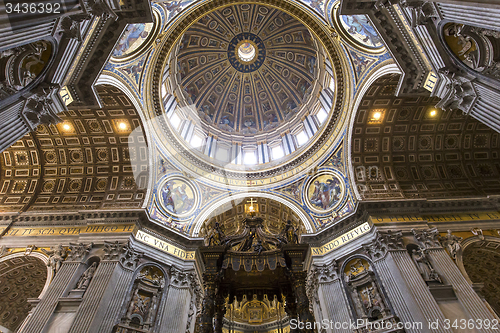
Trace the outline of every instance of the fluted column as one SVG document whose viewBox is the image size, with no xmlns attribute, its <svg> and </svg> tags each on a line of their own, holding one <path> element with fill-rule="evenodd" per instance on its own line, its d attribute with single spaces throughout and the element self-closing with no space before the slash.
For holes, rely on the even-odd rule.
<svg viewBox="0 0 500 333">
<path fill-rule="evenodd" d="M 334 261 L 330 264 L 315 268 L 317 272 L 317 295 L 320 305 L 319 310 L 322 311 L 323 317 L 322 319 L 327 319 L 331 322 L 338 323 L 349 323 L 352 319 L 349 311 L 349 307 L 345 297 L 345 292 L 338 274 L 338 270 L 337 263 Z M 336 326 L 327 328 L 327 332 L 338 333 L 351 333 L 352 331 L 348 327 Z"/>
<path fill-rule="evenodd" d="M 113 289 L 110 298 L 105 304 L 101 304 L 98 313 L 100 312 L 104 314 L 97 325 L 96 333 L 109 333 L 117 322 L 121 307 L 124 301 L 133 279 L 133 271 L 124 268 L 120 265 L 117 264 L 108 287 Z"/>
<path fill-rule="evenodd" d="M 105 292 L 107 288 L 118 263 L 133 272 L 142 254 L 135 251 L 124 243 L 118 243 L 105 243 L 104 249 L 104 254 L 101 261 L 89 286 L 84 295 L 81 303 L 68 333 L 78 333 L 91 332 L 91 323 L 94 321 Z M 105 305 L 109 306 L 108 301 Z"/>
<path fill-rule="evenodd" d="M 386 291 L 395 313 L 403 323 L 414 323 L 418 322 L 423 324 L 422 330 L 416 327 L 407 328 L 406 332 L 418 333 L 425 332 L 433 332 L 428 328 L 427 319 L 423 314 L 419 305 L 416 301 L 413 294 L 407 284 L 406 280 L 407 276 L 403 275 L 397 264 L 400 258 L 406 251 L 402 241 L 402 232 L 381 231 L 377 231 L 375 238 L 372 243 L 364 245 L 365 249 L 373 260 L 373 264 Z M 420 276 L 417 271 L 418 277 Z"/>
<path fill-rule="evenodd" d="M 3 135 L 0 135 L 0 152 L 8 148 L 15 142 L 29 131 L 29 128 L 26 123 L 21 116 L 21 113 L 24 107 L 25 101 L 21 100 L 16 102 L 5 109 L 0 111 L 0 131 Z"/>
<path fill-rule="evenodd" d="M 158 328 L 155 332 L 164 333 L 171 333 L 186 332 L 186 328 L 191 302 L 193 296 L 190 290 L 193 286 L 193 272 L 184 272 L 173 267 L 170 269 L 170 282 L 166 297 L 163 297 L 163 301 L 159 309 L 159 314 L 160 316 Z"/>
<path fill-rule="evenodd" d="M 38 22 L 34 25 L 21 27 L 17 27 L 16 30 L 12 30 L 11 26 L 7 24 L 3 26 L 0 26 L 0 49 L 6 50 L 10 48 L 14 45 L 21 45 L 33 42 L 51 37 L 53 32 L 57 25 L 58 20 L 56 18 L 43 22 Z"/>
<path fill-rule="evenodd" d="M 472 84 L 478 96 L 476 101 L 472 107 L 469 113 L 470 115 L 500 133 L 500 110 L 498 106 L 497 102 L 500 98 L 500 92 L 487 84 L 482 83 L 478 82 L 473 82 Z"/>
<path fill-rule="evenodd" d="M 493 6 L 483 6 L 467 1 L 462 1 L 462 3 L 447 3 L 441 0 L 430 0 L 436 3 L 437 6 L 443 19 L 462 24 L 487 28 L 488 29 L 500 30 L 500 7 L 498 3 Z"/>
<path fill-rule="evenodd" d="M 428 287 L 407 251 L 392 252 L 393 258 L 409 288 L 427 321 L 435 321 L 444 322 L 445 317 L 435 299 L 432 295 Z M 445 329 L 443 324 L 431 330 L 433 332 L 452 332 L 452 329 Z M 418 234 L 420 238 L 426 237 L 430 233 L 424 233 L 414 230 L 414 234 Z M 428 250 L 427 243 L 423 243 L 421 247 Z M 427 238 L 427 242 L 431 242 L 431 238 Z"/>
<path fill-rule="evenodd" d="M 487 319 L 492 320 L 497 319 L 490 311 L 468 282 L 445 249 L 441 247 L 435 247 L 428 250 L 429 255 L 435 266 L 435 270 L 442 276 L 445 281 L 453 286 L 456 296 L 460 303 L 473 320 L 480 319 L 484 320 Z M 494 332 L 497 330 L 483 328 L 477 330 L 480 332 Z"/>
<path fill-rule="evenodd" d="M 48 252 L 49 255 L 49 264 L 54 271 L 55 275 L 44 296 L 34 310 L 33 313 L 19 333 L 40 333 L 48 322 L 57 306 L 59 298 L 63 296 L 64 291 L 66 290 L 76 271 L 81 263 L 78 261 L 63 261 L 67 256 L 67 251 L 60 245 Z"/>
</svg>

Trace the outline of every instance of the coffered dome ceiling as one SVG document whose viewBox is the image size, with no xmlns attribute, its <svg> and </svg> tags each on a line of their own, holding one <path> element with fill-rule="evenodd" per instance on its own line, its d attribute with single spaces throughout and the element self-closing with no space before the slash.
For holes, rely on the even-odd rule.
<svg viewBox="0 0 500 333">
<path fill-rule="evenodd" d="M 250 136 L 262 133 L 270 133 L 278 129 L 282 131 L 300 120 L 300 115 L 305 112 L 308 101 L 318 81 L 318 44 L 304 25 L 289 15 L 279 10 L 261 6 L 245 4 L 223 8 L 205 16 L 187 30 L 181 41 L 175 58 L 177 70 L 175 81 L 180 88 L 180 92 L 177 96 L 181 104 L 190 105 L 194 104 L 204 127 L 215 128 L 221 133 Z"/>
<path fill-rule="evenodd" d="M 150 101 L 153 107 L 150 114 L 159 148 L 167 158 L 182 165 L 187 174 L 200 176 L 210 181 L 239 186 L 258 179 L 261 187 L 286 181 L 288 177 L 296 178 L 305 173 L 337 145 L 340 139 L 340 130 L 346 120 L 345 95 L 346 85 L 344 63 L 339 54 L 340 45 L 298 6 L 292 5 L 285 11 L 262 3 L 232 5 L 217 8 L 202 6 L 173 27 L 175 33 L 159 40 L 161 44 L 152 70 L 151 93 L 146 95 L 146 104 Z"/>
</svg>

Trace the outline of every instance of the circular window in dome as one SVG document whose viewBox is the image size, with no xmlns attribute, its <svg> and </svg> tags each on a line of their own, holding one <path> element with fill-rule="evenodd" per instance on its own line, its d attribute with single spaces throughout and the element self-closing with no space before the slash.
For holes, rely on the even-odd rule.
<svg viewBox="0 0 500 333">
<path fill-rule="evenodd" d="M 253 60 L 255 57 L 256 53 L 256 49 L 249 41 L 245 41 L 239 46 L 238 51 L 238 55 L 241 61 L 245 62 L 249 62 Z"/>
</svg>

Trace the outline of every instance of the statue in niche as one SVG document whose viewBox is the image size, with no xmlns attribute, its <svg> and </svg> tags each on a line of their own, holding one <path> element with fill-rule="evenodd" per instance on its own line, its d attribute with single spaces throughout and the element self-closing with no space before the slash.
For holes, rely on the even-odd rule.
<svg viewBox="0 0 500 333">
<path fill-rule="evenodd" d="M 456 259 L 456 255 L 459 250 L 461 249 L 461 245 L 460 243 L 463 238 L 461 237 L 456 236 L 452 234 L 451 230 L 447 230 L 447 235 L 443 237 L 444 236 L 440 236 L 440 240 L 443 245 L 447 248 L 450 255 L 453 259 Z"/>
<path fill-rule="evenodd" d="M 82 275 L 77 283 L 77 289 L 87 289 L 94 275 L 97 268 L 97 262 L 94 262 Z"/>
<path fill-rule="evenodd" d="M 136 291 L 133 298 L 128 310 L 127 317 L 131 317 L 135 314 L 139 314 L 142 318 L 146 318 L 148 308 L 150 301 L 150 297 L 140 295 L 137 289 Z"/>
<path fill-rule="evenodd" d="M 292 220 L 288 220 L 285 225 L 283 231 L 284 237 L 286 241 L 287 244 L 298 244 L 298 236 L 296 230 L 293 225 L 291 221 Z"/>
<path fill-rule="evenodd" d="M 361 259 L 353 259 L 344 272 L 344 278 L 347 283 L 347 288 L 348 294 L 356 311 L 358 318 L 362 318 L 371 321 L 386 318 L 392 321 L 392 316 L 390 311 L 387 307 L 378 286 L 375 275 L 367 262 Z"/>
<path fill-rule="evenodd" d="M 373 307 L 380 307 L 381 305 L 380 296 L 379 296 L 377 291 L 373 285 L 367 287 L 360 292 L 366 297 L 364 304 L 367 309 L 371 309 Z"/>
<path fill-rule="evenodd" d="M 57 273 L 61 266 L 67 255 L 67 252 L 62 245 L 58 245 L 57 247 L 52 247 L 50 252 L 42 248 L 41 250 L 47 255 L 49 256 L 47 266 L 51 267 L 55 274 L 56 273 Z"/>
<path fill-rule="evenodd" d="M 208 246 L 217 246 L 222 245 L 222 244 L 225 239 L 226 238 L 223 230 L 220 226 L 218 222 L 215 222 L 215 226 L 213 231 L 208 240 Z"/>
<path fill-rule="evenodd" d="M 414 249 L 412 252 L 412 257 L 419 271 L 423 278 L 426 282 L 435 281 L 442 283 L 442 280 L 434 269 L 431 263 L 427 254 L 427 250 L 422 248 L 418 249 Z"/>
<path fill-rule="evenodd" d="M 165 277 L 160 269 L 152 265 L 148 265 L 139 272 L 135 280 L 131 290 L 131 295 L 127 304 L 126 311 L 118 324 L 116 323 L 114 333 L 136 331 L 133 329 L 139 329 L 143 332 L 153 332 L 159 305 L 165 288 Z"/>
</svg>

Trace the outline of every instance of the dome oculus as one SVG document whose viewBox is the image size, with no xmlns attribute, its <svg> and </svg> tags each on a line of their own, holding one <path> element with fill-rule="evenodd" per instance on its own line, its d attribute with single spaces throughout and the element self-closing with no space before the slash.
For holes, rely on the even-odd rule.
<svg viewBox="0 0 500 333">
<path fill-rule="evenodd" d="M 250 73 L 259 69 L 263 64 L 266 57 L 266 49 L 264 43 L 260 37 L 251 33 L 241 33 L 232 39 L 229 45 L 227 53 L 229 61 L 236 70 L 242 73 Z"/>
<path fill-rule="evenodd" d="M 218 136 L 219 143 L 223 140 L 234 142 L 234 134 L 245 136 L 247 142 L 253 141 L 252 136 L 267 133 L 267 141 L 280 140 L 283 127 L 295 129 L 302 121 L 301 113 L 305 110 L 314 111 L 314 105 L 318 100 L 310 97 L 320 89 L 319 83 L 324 72 L 318 65 L 321 61 L 319 45 L 307 27 L 289 15 L 279 10 L 257 5 L 248 6 L 238 5 L 228 7 L 205 16 L 188 29 L 180 41 L 178 50 L 172 54 L 171 68 L 175 70 L 172 85 L 180 90 L 176 95 L 180 106 L 190 106 L 191 120 L 199 116 L 199 128 L 204 134 L 211 132 Z"/>
<path fill-rule="evenodd" d="M 240 45 L 238 49 L 238 55 L 241 61 L 246 62 L 248 62 L 254 59 L 256 54 L 256 50 L 254 46 L 249 42 L 244 40 L 243 44 Z"/>
</svg>

